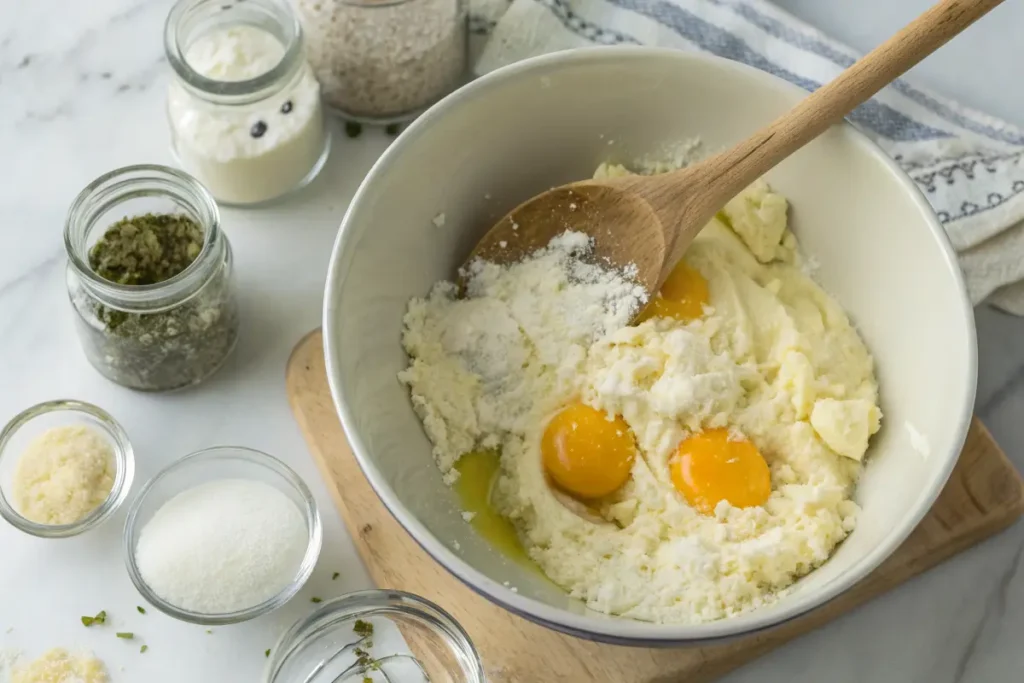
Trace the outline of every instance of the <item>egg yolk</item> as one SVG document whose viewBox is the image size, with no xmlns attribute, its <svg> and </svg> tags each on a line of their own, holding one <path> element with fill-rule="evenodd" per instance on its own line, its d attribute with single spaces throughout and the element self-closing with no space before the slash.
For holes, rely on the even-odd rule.
<svg viewBox="0 0 1024 683">
<path fill-rule="evenodd" d="M 696 319 L 703 315 L 703 306 L 709 301 L 709 293 L 707 281 L 697 270 L 680 260 L 663 284 L 657 296 L 653 298 L 638 318 L 638 323 L 652 318 L 669 317 L 684 321 Z"/>
<path fill-rule="evenodd" d="M 670 474 L 675 487 L 696 510 L 709 516 L 723 499 L 734 507 L 750 507 L 765 504 L 770 494 L 770 473 L 766 461 L 753 444 L 745 440 L 730 440 L 728 429 L 712 429 L 690 436 L 681 443 L 670 465 Z"/>
<path fill-rule="evenodd" d="M 608 414 L 581 403 L 573 403 L 560 411 L 547 424 L 541 440 L 542 461 L 546 471 L 559 487 L 575 497 L 586 499 L 602 497 L 615 491 L 628 480 L 637 450 L 631 430 L 619 416 L 609 420 Z"/>
</svg>

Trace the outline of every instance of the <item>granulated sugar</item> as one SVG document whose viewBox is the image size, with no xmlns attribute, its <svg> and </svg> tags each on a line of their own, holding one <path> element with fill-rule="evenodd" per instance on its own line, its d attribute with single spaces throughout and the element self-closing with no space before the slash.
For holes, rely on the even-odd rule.
<svg viewBox="0 0 1024 683">
<path fill-rule="evenodd" d="M 396 3 L 344 0 L 296 0 L 296 7 L 306 33 L 308 58 L 321 85 L 324 99 L 330 106 L 351 117 L 372 120 L 394 119 L 417 113 L 460 85 L 467 67 L 467 39 L 464 6 L 459 0 L 408 0 Z"/>
<path fill-rule="evenodd" d="M 414 405 L 435 445 L 434 454 L 448 481 L 454 481 L 458 474 L 452 468 L 458 456 L 475 448 L 498 445 L 482 441 L 482 436 L 524 432 L 538 417 L 574 391 L 588 347 L 597 340 L 627 325 L 645 300 L 645 291 L 626 273 L 587 263 L 592 247 L 589 236 L 568 231 L 522 262 L 502 266 L 477 259 L 464 271 L 466 298 L 459 298 L 457 285 L 446 281 L 436 284 L 427 299 L 413 299 L 404 320 L 403 343 L 413 362 L 399 377 L 410 386 Z"/>
<path fill-rule="evenodd" d="M 308 539 L 305 521 L 296 504 L 282 492 L 268 484 L 254 480 L 224 479 L 209 482 L 184 491 L 165 503 L 142 529 L 136 549 L 136 558 L 140 573 L 148 586 L 160 597 L 176 607 L 203 614 L 223 614 L 257 606 L 283 591 L 295 577 L 304 557 Z"/>
</svg>

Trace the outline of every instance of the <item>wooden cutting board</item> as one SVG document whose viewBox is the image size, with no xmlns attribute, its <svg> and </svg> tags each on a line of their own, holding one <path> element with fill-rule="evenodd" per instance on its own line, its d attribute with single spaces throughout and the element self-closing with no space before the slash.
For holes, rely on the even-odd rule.
<svg viewBox="0 0 1024 683">
<path fill-rule="evenodd" d="M 477 595 L 432 560 L 388 513 L 366 481 L 348 447 L 328 390 L 320 332 L 306 336 L 295 349 L 287 367 L 287 389 L 293 411 L 337 506 L 377 586 L 403 590 L 426 597 L 448 610 L 470 635 L 483 658 L 490 683 L 542 683 L 548 681 L 631 683 L 706 683 L 831 620 L 1010 525 L 1024 512 L 1024 490 L 1020 476 L 978 419 L 974 420 L 957 467 L 930 513 L 897 552 L 864 581 L 819 609 L 776 628 L 721 645 L 681 649 L 645 649 L 604 645 L 556 633 L 511 614 Z"/>
</svg>

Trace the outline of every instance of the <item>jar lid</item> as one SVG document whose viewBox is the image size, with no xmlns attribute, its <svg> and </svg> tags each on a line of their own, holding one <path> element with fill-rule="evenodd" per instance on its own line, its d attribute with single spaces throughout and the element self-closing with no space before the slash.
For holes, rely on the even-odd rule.
<svg viewBox="0 0 1024 683">
<path fill-rule="evenodd" d="M 264 683 L 342 683 L 369 679 L 377 683 L 481 683 L 485 680 L 479 656 L 465 631 L 446 611 L 427 600 L 405 592 L 386 590 L 369 590 L 350 594 L 324 602 L 316 612 L 298 622 L 284 633 L 273 650 L 264 675 Z"/>
</svg>

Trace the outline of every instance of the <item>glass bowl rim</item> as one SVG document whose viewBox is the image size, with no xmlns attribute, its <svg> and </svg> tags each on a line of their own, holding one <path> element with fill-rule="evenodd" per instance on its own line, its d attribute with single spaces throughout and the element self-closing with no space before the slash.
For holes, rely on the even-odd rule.
<svg viewBox="0 0 1024 683">
<path fill-rule="evenodd" d="M 327 617 L 335 616 L 337 624 L 369 618 L 377 614 L 399 612 L 417 617 L 435 632 L 439 632 L 449 645 L 471 661 L 474 667 L 473 678 L 468 683 L 483 683 L 487 680 L 480 656 L 470 636 L 448 611 L 435 603 L 421 596 L 397 589 L 375 588 L 348 593 L 326 600 L 313 612 L 300 618 L 279 636 L 272 649 L 270 657 L 264 668 L 262 683 L 278 683 L 276 677 L 282 666 L 289 660 L 294 648 L 283 649 L 287 645 L 293 645 L 306 639 L 305 632 Z"/>
</svg>

